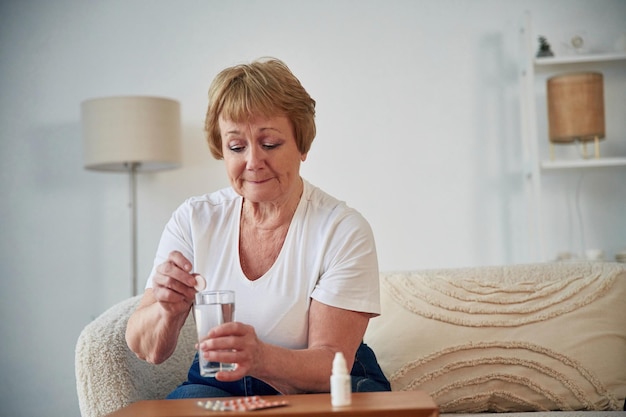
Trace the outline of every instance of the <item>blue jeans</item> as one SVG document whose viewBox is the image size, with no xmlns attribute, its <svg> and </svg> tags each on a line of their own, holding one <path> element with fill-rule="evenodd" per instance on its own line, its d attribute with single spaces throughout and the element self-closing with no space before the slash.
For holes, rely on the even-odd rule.
<svg viewBox="0 0 626 417">
<path fill-rule="evenodd" d="M 188 374 L 188 379 L 167 396 L 167 399 L 196 398 L 224 397 L 235 396 L 250 396 L 257 395 L 261 396 L 274 395 L 281 395 L 274 388 L 262 381 L 255 378 L 246 376 L 240 380 L 232 382 L 222 382 L 210 377 L 202 377 L 199 372 L 198 353 L 195 357 Z M 374 352 L 362 342 L 357 351 L 353 367 L 351 371 L 352 392 L 391 391 L 390 385 L 378 364 Z"/>
</svg>

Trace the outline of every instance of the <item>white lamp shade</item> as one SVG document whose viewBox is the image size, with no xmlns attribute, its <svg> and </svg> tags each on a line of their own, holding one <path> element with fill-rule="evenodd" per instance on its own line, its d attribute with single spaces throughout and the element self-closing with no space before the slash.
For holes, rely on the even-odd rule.
<svg viewBox="0 0 626 417">
<path fill-rule="evenodd" d="M 101 98 L 84 101 L 81 105 L 85 168 L 94 170 L 111 171 L 128 171 L 134 162 L 138 171 L 153 171 L 177 168 L 181 163 L 180 138 L 181 134 L 180 113 L 180 103 L 171 99 L 154 97 L 130 96 Z"/>
</svg>

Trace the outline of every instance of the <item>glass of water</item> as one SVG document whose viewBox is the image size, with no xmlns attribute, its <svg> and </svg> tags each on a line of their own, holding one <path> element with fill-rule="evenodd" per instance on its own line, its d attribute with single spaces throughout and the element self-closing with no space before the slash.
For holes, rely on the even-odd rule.
<svg viewBox="0 0 626 417">
<path fill-rule="evenodd" d="M 235 300 L 235 295 L 234 291 L 226 290 L 211 290 L 196 293 L 194 308 L 195 318 L 198 336 L 199 341 L 204 338 L 211 329 L 220 325 L 234 320 Z M 235 364 L 231 363 L 211 362 L 203 358 L 201 352 L 199 352 L 199 363 L 201 375 L 207 377 L 214 377 L 218 371 L 231 371 L 235 369 Z"/>
</svg>

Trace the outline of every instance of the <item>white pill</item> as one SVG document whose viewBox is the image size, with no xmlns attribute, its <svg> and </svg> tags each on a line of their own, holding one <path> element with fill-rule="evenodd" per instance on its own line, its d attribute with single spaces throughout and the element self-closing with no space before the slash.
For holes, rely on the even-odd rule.
<svg viewBox="0 0 626 417">
<path fill-rule="evenodd" d="M 206 287 L 206 281 L 201 275 L 197 274 L 195 275 L 196 283 L 195 288 L 197 291 L 201 291 L 205 289 Z"/>
</svg>

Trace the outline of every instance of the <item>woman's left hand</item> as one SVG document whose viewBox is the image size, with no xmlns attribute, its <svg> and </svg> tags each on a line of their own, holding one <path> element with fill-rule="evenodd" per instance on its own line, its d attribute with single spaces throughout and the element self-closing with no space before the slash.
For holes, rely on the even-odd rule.
<svg viewBox="0 0 626 417">
<path fill-rule="evenodd" d="M 329 306 L 313 300 L 309 312 L 309 322 L 308 345 L 307 349 L 290 349 L 266 343 L 258 338 L 254 327 L 240 322 L 225 323 L 212 329 L 199 344 L 199 351 L 207 360 L 228 363 L 236 363 L 236 370 L 217 372 L 216 379 L 226 382 L 236 381 L 246 376 L 255 377 L 270 385 L 282 394 L 296 394 L 310 392 L 329 392 L 330 373 L 335 352 L 342 352 L 346 359 L 348 370 L 352 368 L 354 358 L 368 323 L 370 315 Z"/>
<path fill-rule="evenodd" d="M 199 351 L 207 360 L 212 361 L 226 363 L 236 363 L 236 368 L 232 371 L 217 372 L 216 379 L 226 382 L 239 380 L 247 375 L 253 375 L 255 372 L 255 365 L 261 361 L 264 344 L 257 337 L 254 327 L 238 322 L 229 322 L 216 327 L 210 330 L 206 337 L 199 344 Z"/>
</svg>

